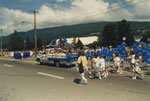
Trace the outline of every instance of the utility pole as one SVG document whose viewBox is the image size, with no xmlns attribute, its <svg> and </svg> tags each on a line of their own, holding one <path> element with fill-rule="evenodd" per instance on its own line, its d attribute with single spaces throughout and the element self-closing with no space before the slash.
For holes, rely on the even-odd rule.
<svg viewBox="0 0 150 101">
<path fill-rule="evenodd" d="M 1 55 L 3 53 L 3 49 L 2 42 L 2 32 L 3 30 L 2 29 L 0 30 L 1 34 Z"/>
<path fill-rule="evenodd" d="M 39 12 L 35 10 L 31 10 L 34 14 L 34 33 L 35 45 L 35 52 L 37 55 L 37 38 L 36 25 L 36 13 L 37 13 Z"/>
</svg>

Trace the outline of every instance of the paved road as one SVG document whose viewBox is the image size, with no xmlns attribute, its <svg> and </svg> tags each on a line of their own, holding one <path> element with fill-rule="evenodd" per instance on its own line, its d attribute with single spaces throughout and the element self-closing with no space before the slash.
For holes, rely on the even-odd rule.
<svg viewBox="0 0 150 101">
<path fill-rule="evenodd" d="M 8 60 L 1 60 L 0 58 L 0 101 L 150 101 L 150 76 L 146 76 L 143 80 L 133 80 L 129 77 L 133 74 L 132 73 L 124 72 L 123 75 L 114 74 L 110 74 L 110 76 L 106 79 L 100 80 L 96 80 L 98 79 L 92 80 L 88 79 L 88 85 L 84 85 L 78 84 L 74 81 L 78 81 L 79 77 L 76 71 L 76 68 L 58 68 L 51 66 L 47 66 L 39 65 L 35 63 L 23 62 Z"/>
</svg>

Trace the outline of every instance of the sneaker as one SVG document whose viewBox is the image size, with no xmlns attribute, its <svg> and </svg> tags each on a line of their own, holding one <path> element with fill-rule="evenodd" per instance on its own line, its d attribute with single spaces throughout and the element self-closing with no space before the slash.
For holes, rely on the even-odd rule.
<svg viewBox="0 0 150 101">
<path fill-rule="evenodd" d="M 89 72 L 89 75 L 93 74 L 91 73 L 93 72 Z"/>
<path fill-rule="evenodd" d="M 79 84 L 82 84 L 87 85 L 87 80 L 85 81 L 80 81 Z"/>
<path fill-rule="evenodd" d="M 83 84 L 85 82 L 81 81 L 80 80 L 79 84 Z"/>
<path fill-rule="evenodd" d="M 119 70 L 115 71 L 118 73 L 119 73 Z"/>
<path fill-rule="evenodd" d="M 93 76 L 89 76 L 90 79 L 93 79 Z"/>
<path fill-rule="evenodd" d="M 104 78 L 107 78 L 107 75 L 104 75 Z"/>
<path fill-rule="evenodd" d="M 118 73 L 121 74 L 122 74 L 122 72 Z"/>
<path fill-rule="evenodd" d="M 142 74 L 139 76 L 143 79 L 144 78 L 144 74 Z"/>
<path fill-rule="evenodd" d="M 101 76 L 97 79 L 101 80 L 102 79 Z"/>
<path fill-rule="evenodd" d="M 134 77 L 131 78 L 135 80 L 136 80 L 136 76 Z"/>
<path fill-rule="evenodd" d="M 87 84 L 87 78 L 84 83 L 86 86 Z"/>
</svg>

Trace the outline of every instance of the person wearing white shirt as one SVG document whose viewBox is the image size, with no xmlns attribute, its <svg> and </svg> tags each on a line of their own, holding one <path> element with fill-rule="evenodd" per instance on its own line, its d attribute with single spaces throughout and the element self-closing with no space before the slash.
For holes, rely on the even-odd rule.
<svg viewBox="0 0 150 101">
<path fill-rule="evenodd" d="M 105 63 L 104 56 L 99 56 L 101 57 L 97 57 L 96 62 L 96 66 L 95 64 L 94 71 L 98 74 L 98 78 L 101 80 L 102 79 L 101 74 L 104 72 L 105 68 Z"/>
<path fill-rule="evenodd" d="M 140 74 L 139 71 L 141 70 L 139 62 L 139 59 L 137 55 L 135 57 L 135 68 L 133 70 L 134 76 L 131 78 L 136 80 L 136 76 L 137 74 L 141 76 L 141 78 L 144 78 L 144 75 Z"/>
<path fill-rule="evenodd" d="M 101 79 L 100 71 L 101 71 L 100 63 L 100 59 L 97 55 L 93 55 L 92 62 L 92 68 L 95 70 L 91 73 L 88 74 L 93 74 L 93 76 L 89 76 L 89 78 L 95 78 L 96 74 L 98 75 L 99 79 Z"/>
<path fill-rule="evenodd" d="M 131 59 L 131 67 L 133 72 L 135 67 L 135 61 L 136 63 L 135 58 L 135 52 L 132 52 Z"/>
<path fill-rule="evenodd" d="M 114 62 L 114 63 L 117 73 L 122 74 L 122 71 L 120 67 L 121 59 L 119 56 L 120 55 L 116 53 L 115 55 Z"/>
</svg>

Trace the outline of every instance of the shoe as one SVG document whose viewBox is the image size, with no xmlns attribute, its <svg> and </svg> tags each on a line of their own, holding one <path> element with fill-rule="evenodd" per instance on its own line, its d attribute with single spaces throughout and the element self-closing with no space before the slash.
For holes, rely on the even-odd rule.
<svg viewBox="0 0 150 101">
<path fill-rule="evenodd" d="M 93 72 L 89 72 L 89 75 L 93 74 L 91 73 Z"/>
<path fill-rule="evenodd" d="M 131 78 L 135 80 L 136 80 L 136 76 L 134 77 Z"/>
<path fill-rule="evenodd" d="M 93 79 L 93 76 L 89 76 L 90 79 Z"/>
<path fill-rule="evenodd" d="M 122 72 L 118 73 L 121 74 L 122 74 Z"/>
<path fill-rule="evenodd" d="M 87 85 L 87 79 L 86 79 L 83 84 L 86 85 Z"/>
<path fill-rule="evenodd" d="M 79 84 L 83 84 L 85 82 L 81 81 L 80 80 Z"/>
<path fill-rule="evenodd" d="M 82 84 L 87 85 L 87 81 L 83 82 L 84 81 L 80 81 L 79 84 Z"/>
<path fill-rule="evenodd" d="M 144 78 L 144 74 L 142 74 L 139 76 L 143 79 Z"/>
<path fill-rule="evenodd" d="M 101 80 L 102 79 L 101 76 L 97 79 Z"/>
<path fill-rule="evenodd" d="M 104 75 L 104 78 L 107 78 L 107 75 Z"/>
</svg>

